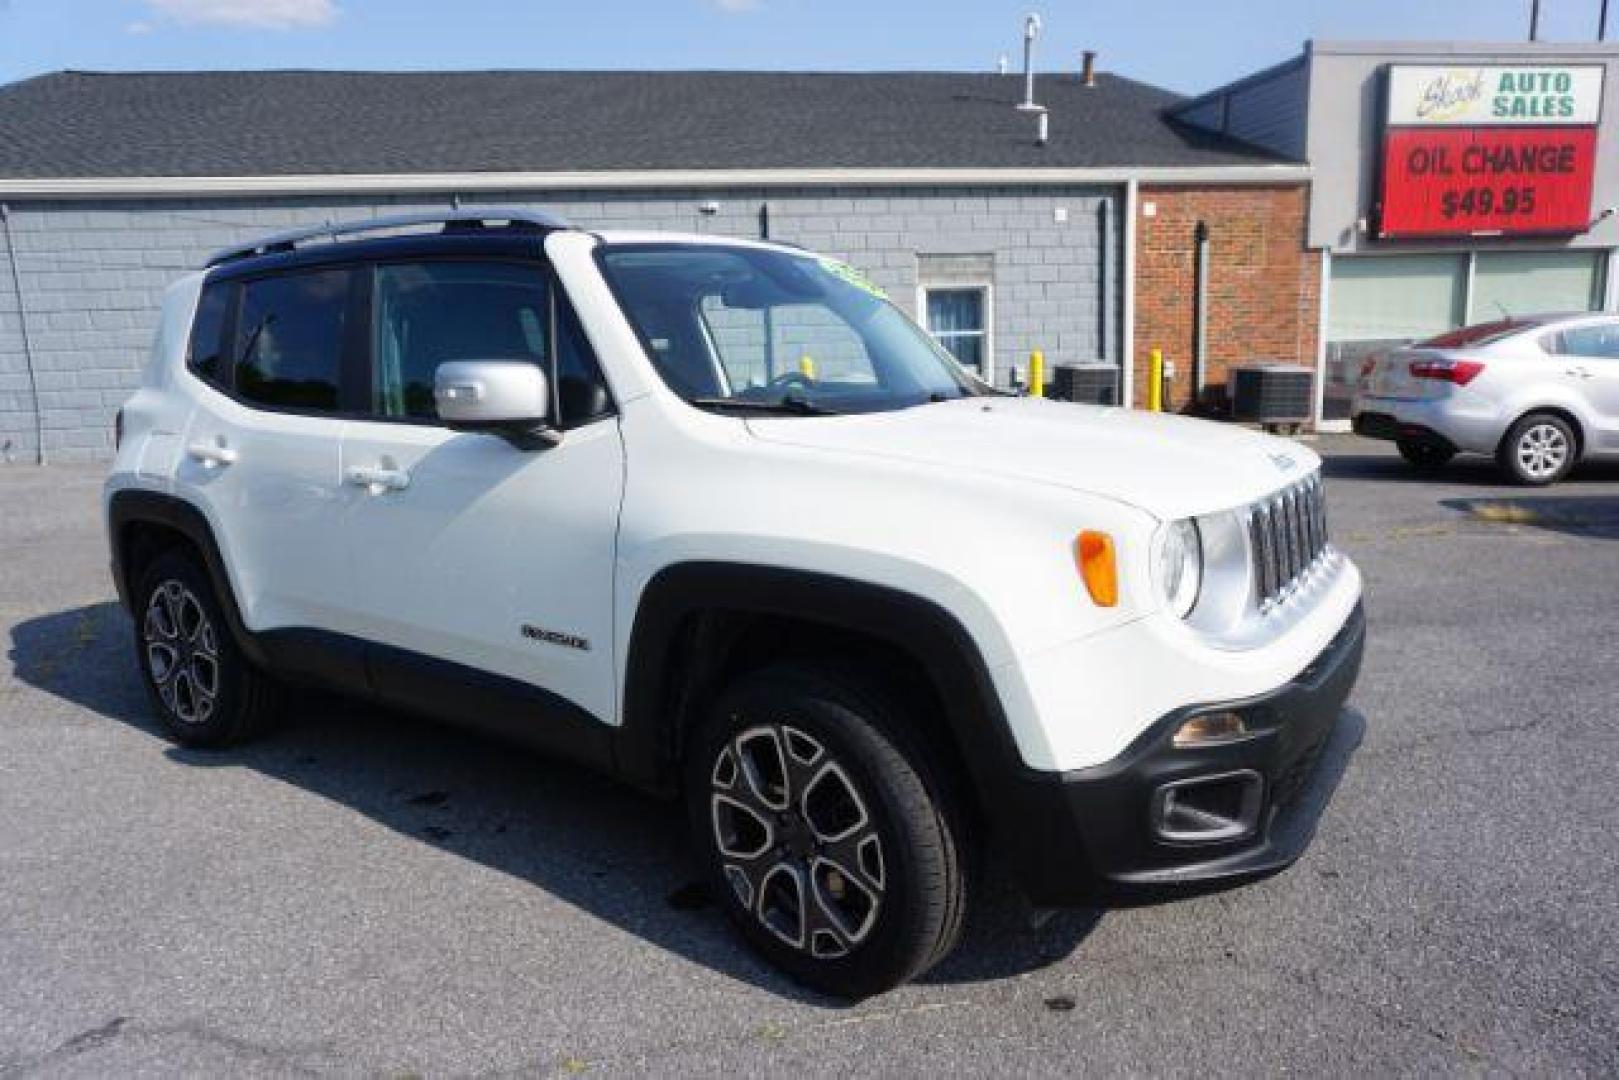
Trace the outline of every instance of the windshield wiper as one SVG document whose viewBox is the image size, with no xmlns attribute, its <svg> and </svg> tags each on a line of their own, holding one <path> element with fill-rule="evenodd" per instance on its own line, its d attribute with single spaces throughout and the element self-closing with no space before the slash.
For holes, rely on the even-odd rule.
<svg viewBox="0 0 1619 1080">
<path fill-rule="evenodd" d="M 839 411 L 818 405 L 801 398 L 790 397 L 772 401 L 720 397 L 698 397 L 687 399 L 688 403 L 696 407 L 717 411 L 728 410 L 759 412 L 781 415 L 816 416 L 839 415 Z"/>
</svg>

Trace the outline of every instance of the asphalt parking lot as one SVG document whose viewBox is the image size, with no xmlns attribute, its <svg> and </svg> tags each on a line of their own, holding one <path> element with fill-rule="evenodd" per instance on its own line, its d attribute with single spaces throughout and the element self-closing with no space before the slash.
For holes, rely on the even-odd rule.
<svg viewBox="0 0 1619 1080">
<path fill-rule="evenodd" d="M 696 888 L 676 812 L 577 771 L 407 718 L 320 696 L 299 697 L 287 726 L 263 744 L 221 754 L 180 751 L 158 736 L 137 681 L 127 620 L 114 602 L 98 520 L 99 469 L 0 469 L 0 630 L 7 650 L 0 681 L 0 1075 L 770 1073 L 1617 1073 L 1619 1061 L 1619 468 L 1589 468 L 1552 492 L 1503 488 L 1487 463 L 1458 462 L 1435 481 L 1417 479 L 1384 446 L 1337 437 L 1325 442 L 1334 539 L 1366 572 L 1370 634 L 1365 670 L 1326 765 L 1338 786 L 1312 850 L 1289 872 L 1247 888 L 1156 907 L 1059 913 L 1035 931 L 1006 889 L 993 889 L 962 950 L 923 982 L 849 1008 L 799 991 L 746 954 Z"/>
</svg>

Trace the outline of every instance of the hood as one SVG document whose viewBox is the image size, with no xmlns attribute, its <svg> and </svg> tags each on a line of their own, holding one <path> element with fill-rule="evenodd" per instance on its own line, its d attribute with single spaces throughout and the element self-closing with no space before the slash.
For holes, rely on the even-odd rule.
<svg viewBox="0 0 1619 1080">
<path fill-rule="evenodd" d="M 1028 398 L 986 397 L 962 399 L 889 412 L 818 418 L 749 418 L 748 428 L 762 440 L 816 450 L 891 459 L 1059 486 L 1136 506 L 1164 520 L 1245 505 L 1311 473 L 1320 459 L 1302 445 L 1232 425 L 1170 415 Z"/>
</svg>

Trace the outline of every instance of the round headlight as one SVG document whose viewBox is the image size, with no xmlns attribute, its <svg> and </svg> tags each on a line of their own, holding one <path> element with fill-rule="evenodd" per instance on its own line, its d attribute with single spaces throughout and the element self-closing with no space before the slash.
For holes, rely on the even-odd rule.
<svg viewBox="0 0 1619 1080">
<path fill-rule="evenodd" d="M 1178 617 L 1186 618 L 1195 607 L 1201 589 L 1203 573 L 1203 555 L 1200 535 L 1194 520 L 1184 519 L 1170 524 L 1160 532 L 1155 559 L 1154 575 L 1166 603 Z"/>
</svg>

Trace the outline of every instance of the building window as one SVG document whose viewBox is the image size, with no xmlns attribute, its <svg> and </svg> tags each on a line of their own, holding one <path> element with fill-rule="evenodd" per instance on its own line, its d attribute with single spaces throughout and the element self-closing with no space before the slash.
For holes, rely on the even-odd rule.
<svg viewBox="0 0 1619 1080">
<path fill-rule="evenodd" d="M 925 326 L 932 336 L 960 362 L 983 378 L 990 377 L 989 316 L 989 289 L 987 285 L 964 287 L 955 285 L 947 287 L 924 287 L 922 291 Z"/>
<path fill-rule="evenodd" d="M 1603 299 L 1605 251 L 1586 249 L 1553 251 L 1496 251 L 1476 253 L 1468 322 L 1483 322 L 1509 315 L 1518 316 L 1547 312 L 1571 312 L 1601 309 Z"/>
</svg>

